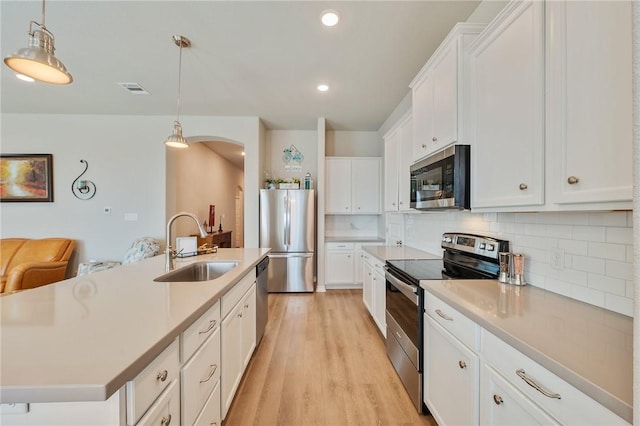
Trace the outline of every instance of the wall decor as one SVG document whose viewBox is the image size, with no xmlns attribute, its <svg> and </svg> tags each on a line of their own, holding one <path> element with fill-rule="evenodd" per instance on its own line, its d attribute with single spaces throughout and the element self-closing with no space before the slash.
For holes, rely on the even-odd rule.
<svg viewBox="0 0 640 426">
<path fill-rule="evenodd" d="M 53 202 L 53 169 L 52 154 L 0 154 L 0 202 Z"/>
<path fill-rule="evenodd" d="M 71 190 L 75 197 L 79 199 L 86 200 L 93 198 L 96 192 L 96 186 L 92 181 L 88 180 L 79 180 L 85 174 L 88 169 L 88 162 L 81 158 L 80 162 L 85 164 L 85 168 L 83 172 L 74 180 L 71 186 Z"/>
<path fill-rule="evenodd" d="M 304 159 L 304 155 L 292 144 L 289 148 L 284 149 L 283 154 L 283 162 L 287 164 L 293 161 L 299 164 L 301 164 Z"/>
</svg>

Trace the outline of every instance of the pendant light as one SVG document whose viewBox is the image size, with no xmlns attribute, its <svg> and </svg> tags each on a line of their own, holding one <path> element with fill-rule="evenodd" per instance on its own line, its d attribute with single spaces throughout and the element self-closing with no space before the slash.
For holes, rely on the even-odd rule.
<svg viewBox="0 0 640 426">
<path fill-rule="evenodd" d="M 54 35 L 45 27 L 45 0 L 42 0 L 42 23 L 30 21 L 28 34 L 29 36 L 29 43 L 28 47 L 20 49 L 12 55 L 4 58 L 4 63 L 20 76 L 26 76 L 38 81 L 61 85 L 70 84 L 74 79 L 61 61 L 54 56 Z"/>
<path fill-rule="evenodd" d="M 192 46 L 190 40 L 183 36 L 179 35 L 174 35 L 173 38 L 174 43 L 179 47 L 179 59 L 178 82 L 177 111 L 177 118 L 174 123 L 173 132 L 165 141 L 165 145 L 176 148 L 188 148 L 189 144 L 182 134 L 182 128 L 179 119 L 180 111 L 181 77 L 181 69 L 182 49 Z"/>
</svg>

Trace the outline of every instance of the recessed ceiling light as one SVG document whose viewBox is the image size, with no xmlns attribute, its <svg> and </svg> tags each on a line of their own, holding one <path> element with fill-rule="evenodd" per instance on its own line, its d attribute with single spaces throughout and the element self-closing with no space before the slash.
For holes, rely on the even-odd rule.
<svg viewBox="0 0 640 426">
<path fill-rule="evenodd" d="M 23 74 L 17 73 L 16 76 L 19 79 L 28 82 L 33 82 L 36 80 L 31 77 L 27 76 Z"/>
<path fill-rule="evenodd" d="M 317 86 L 317 90 L 321 92 L 325 92 L 329 90 L 329 86 L 326 84 L 320 84 Z"/>
<path fill-rule="evenodd" d="M 328 27 L 335 26 L 339 21 L 340 17 L 337 11 L 333 10 L 327 10 L 321 13 L 321 22 L 326 26 L 330 26 Z"/>
</svg>

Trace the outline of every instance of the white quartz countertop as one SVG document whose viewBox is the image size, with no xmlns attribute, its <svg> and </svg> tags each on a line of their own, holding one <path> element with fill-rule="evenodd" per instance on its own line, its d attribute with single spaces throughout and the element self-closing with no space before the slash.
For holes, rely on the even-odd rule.
<svg viewBox="0 0 640 426">
<path fill-rule="evenodd" d="M 362 249 L 375 257 L 383 261 L 390 260 L 424 259 L 441 259 L 443 255 L 436 255 L 417 249 L 406 246 L 398 246 L 394 245 L 392 246 L 363 246 Z"/>
<path fill-rule="evenodd" d="M 384 243 L 385 239 L 380 237 L 344 236 L 325 236 L 325 242 L 354 242 L 359 243 L 357 242 L 367 243 L 367 242 L 371 243 L 375 242 L 380 243 Z"/>
<path fill-rule="evenodd" d="M 6 296 L 0 298 L 1 321 L 0 326 L 1 357 L 0 364 L 0 403 L 39 402 L 98 401 L 105 400 L 135 376 L 182 332 L 228 291 L 268 253 L 270 249 L 249 248 L 245 249 L 221 249 L 215 254 L 176 259 L 176 269 L 194 262 L 210 260 L 232 260 L 240 262 L 237 266 L 218 279 L 202 282 L 153 282 L 154 278 L 164 274 L 164 256 L 158 256 L 135 263 L 71 279 Z"/>
<path fill-rule="evenodd" d="M 632 318 L 531 286 L 518 287 L 500 283 L 495 280 L 454 280 L 446 281 L 435 280 L 421 282 L 422 288 L 440 298 L 481 326 L 569 383 L 627 421 L 632 422 L 633 404 L 633 322 Z"/>
</svg>

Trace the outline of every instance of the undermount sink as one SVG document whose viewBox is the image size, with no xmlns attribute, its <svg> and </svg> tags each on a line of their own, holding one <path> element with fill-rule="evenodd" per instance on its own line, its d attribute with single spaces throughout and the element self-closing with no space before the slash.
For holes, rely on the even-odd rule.
<svg viewBox="0 0 640 426">
<path fill-rule="evenodd" d="M 238 265 L 238 261 L 209 261 L 205 262 L 197 262 L 167 273 L 154 279 L 157 282 L 195 282 L 212 280 L 220 277 Z"/>
</svg>

